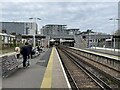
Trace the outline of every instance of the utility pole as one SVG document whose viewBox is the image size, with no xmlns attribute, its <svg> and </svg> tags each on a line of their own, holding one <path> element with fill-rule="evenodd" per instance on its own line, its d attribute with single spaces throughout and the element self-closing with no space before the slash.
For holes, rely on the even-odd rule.
<svg viewBox="0 0 120 90">
<path fill-rule="evenodd" d="M 89 38 L 90 35 L 89 34 L 92 29 L 88 29 L 87 31 L 88 35 L 88 46 L 87 47 L 89 48 L 90 41 L 89 43 L 90 37 Z"/>
</svg>

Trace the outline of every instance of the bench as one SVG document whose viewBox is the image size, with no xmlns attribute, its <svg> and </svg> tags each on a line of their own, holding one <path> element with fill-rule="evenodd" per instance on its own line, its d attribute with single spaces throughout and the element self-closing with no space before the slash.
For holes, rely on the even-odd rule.
<svg viewBox="0 0 120 90">
<path fill-rule="evenodd" d="M 3 77 L 8 77 L 11 73 L 18 69 L 19 65 L 23 63 L 19 61 L 18 61 L 15 56 L 16 55 L 12 55 L 10 56 L 3 56 L 2 59 L 2 77 L 5 78 Z"/>
</svg>

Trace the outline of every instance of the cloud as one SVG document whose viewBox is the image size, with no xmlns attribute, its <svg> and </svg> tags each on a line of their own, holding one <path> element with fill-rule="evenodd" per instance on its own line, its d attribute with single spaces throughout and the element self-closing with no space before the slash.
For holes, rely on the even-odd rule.
<svg viewBox="0 0 120 90">
<path fill-rule="evenodd" d="M 81 29 L 82 30 L 89 29 L 87 28 L 92 28 L 98 31 L 109 33 L 112 31 L 113 24 L 108 24 L 110 23 L 108 19 L 112 17 L 116 17 L 118 16 L 117 14 L 118 8 L 117 3 L 109 2 L 18 2 L 2 2 L 2 15 L 1 20 L 4 21 L 31 21 L 27 18 L 32 17 L 39 17 L 43 20 L 39 21 L 40 27 L 43 25 L 52 23 L 63 24 L 67 24 L 68 26 L 68 27 L 72 28 L 72 27 L 76 28 L 76 27 Z"/>
<path fill-rule="evenodd" d="M 22 2 L 88 2 L 88 0 L 1 0 L 1 2 L 13 2 L 17 3 Z M 94 0 L 89 0 L 89 2 L 118 2 L 120 0 L 96 0 L 98 1 Z"/>
</svg>

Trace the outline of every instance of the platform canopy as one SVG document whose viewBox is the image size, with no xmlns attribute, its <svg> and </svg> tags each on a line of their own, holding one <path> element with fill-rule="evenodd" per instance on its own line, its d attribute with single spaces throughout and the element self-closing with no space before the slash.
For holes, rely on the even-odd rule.
<svg viewBox="0 0 120 90">
<path fill-rule="evenodd" d="M 33 38 L 33 35 L 22 35 L 22 38 L 26 39 L 29 38 Z M 34 38 L 39 38 L 40 39 L 45 38 L 47 37 L 39 34 L 38 34 L 34 36 L 36 37 Z"/>
</svg>

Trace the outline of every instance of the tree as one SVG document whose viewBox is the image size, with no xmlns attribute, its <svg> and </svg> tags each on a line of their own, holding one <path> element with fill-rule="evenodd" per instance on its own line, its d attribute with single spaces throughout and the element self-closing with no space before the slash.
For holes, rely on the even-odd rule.
<svg viewBox="0 0 120 90">
<path fill-rule="evenodd" d="M 85 32 L 90 33 L 95 33 L 91 30 L 89 29 Z"/>
<path fill-rule="evenodd" d="M 7 31 L 8 30 L 4 29 L 3 28 L 2 33 L 7 33 Z"/>
<path fill-rule="evenodd" d="M 13 32 L 10 34 L 16 36 L 16 32 Z"/>
</svg>

